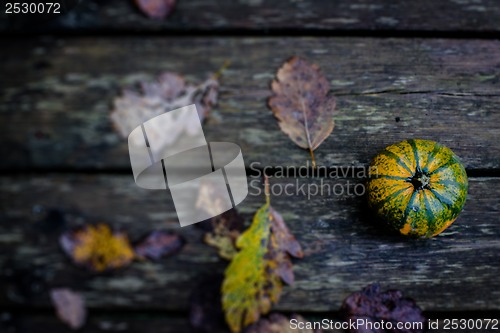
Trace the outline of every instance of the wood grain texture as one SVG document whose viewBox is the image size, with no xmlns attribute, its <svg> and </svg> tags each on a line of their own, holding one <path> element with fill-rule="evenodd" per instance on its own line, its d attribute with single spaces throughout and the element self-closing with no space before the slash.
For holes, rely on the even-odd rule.
<svg viewBox="0 0 500 333">
<path fill-rule="evenodd" d="M 292 0 L 277 0 L 273 1 L 253 0 L 201 0 L 177 1 L 177 6 L 172 15 L 163 20 L 150 20 L 134 6 L 132 1 L 113 0 L 101 1 L 96 0 L 90 1 L 81 1 L 79 7 L 52 24 L 29 24 L 30 31 L 83 31 L 87 32 L 118 31 L 163 31 L 167 32 L 186 31 L 221 31 L 233 29 L 255 31 L 291 30 L 298 31 L 306 29 L 313 30 L 338 30 L 342 31 L 359 30 L 373 30 L 448 31 L 500 31 L 500 6 L 496 0 L 459 0 L 435 1 L 431 0 L 409 1 L 398 1 L 376 0 L 372 1 L 354 0 L 327 1 L 311 0 L 296 1 Z M 25 22 L 5 16 L 12 21 L 2 20 L 3 30 L 9 27 L 23 27 Z"/>
<path fill-rule="evenodd" d="M 136 315 L 128 313 L 123 315 L 92 315 L 85 326 L 77 332 L 83 333 L 110 332 L 137 333 L 160 333 L 199 332 L 190 326 L 187 316 L 183 317 L 179 316 L 172 316 L 166 313 L 161 316 L 148 314 Z M 4 327 L 11 330 L 5 332 L 53 332 L 64 333 L 75 332 L 58 320 L 54 316 L 44 315 L 26 315 L 11 315 L 8 322 L 4 323 Z M 228 333 L 230 330 L 218 330 L 211 333 Z"/>
<path fill-rule="evenodd" d="M 317 165 L 336 166 L 366 165 L 375 154 L 387 145 L 410 138 L 422 138 L 435 140 L 451 148 L 462 160 L 468 169 L 500 169 L 500 146 L 495 144 L 500 136 L 500 121 L 498 84 L 500 63 L 500 41 L 349 38 L 171 38 L 164 37 L 109 38 L 44 38 L 5 40 L 5 47 L 0 57 L 2 64 L 0 100 L 0 133 L 1 169 L 37 168 L 130 170 L 126 141 L 114 132 L 109 120 L 113 99 L 122 88 L 142 78 L 151 79 L 161 71 L 173 71 L 186 74 L 188 78 L 200 81 L 219 68 L 227 59 L 233 63 L 223 74 L 219 103 L 204 127 L 208 140 L 235 142 L 241 146 L 247 167 L 258 161 L 261 166 L 302 166 L 310 159 L 308 153 L 294 145 L 280 130 L 265 101 L 270 94 L 269 84 L 276 71 L 285 60 L 296 54 L 320 66 L 332 85 L 332 91 L 337 97 L 336 126 L 332 134 L 316 151 Z"/>
<path fill-rule="evenodd" d="M 203 230 L 195 226 L 179 228 L 168 192 L 143 190 L 135 186 L 131 176 L 56 174 L 44 176 L 0 178 L 0 282 L 0 306 L 28 306 L 47 307 L 49 303 L 48 290 L 53 287 L 66 286 L 82 292 L 91 308 L 109 308 L 187 310 L 191 291 L 205 276 L 224 272 L 227 262 L 217 257 L 215 250 L 202 243 Z M 499 217 L 500 203 L 500 178 L 470 178 L 469 197 L 463 212 L 452 226 L 439 236 L 428 240 L 407 240 L 390 233 L 374 220 L 367 210 L 364 197 L 353 195 L 354 186 L 361 181 L 349 178 L 309 179 L 271 179 L 272 205 L 282 214 L 290 229 L 302 244 L 306 255 L 303 260 L 294 260 L 296 285 L 284 289 L 283 297 L 274 309 L 281 311 L 336 311 L 346 296 L 372 282 L 380 282 L 384 288 L 399 288 L 427 311 L 500 310 L 500 261 L 498 256 L 500 231 Z M 156 263 L 136 262 L 126 269 L 104 274 L 94 274 L 73 266 L 60 249 L 56 239 L 65 228 L 92 222 L 105 222 L 128 232 L 132 241 L 136 241 L 153 229 L 163 228 L 179 232 L 188 242 L 179 254 Z M 265 200 L 258 192 L 260 181 L 250 178 L 250 195 L 239 208 L 248 223 L 256 210 Z M 307 184 L 323 185 L 323 192 L 310 198 L 300 190 L 302 185 L 307 194 Z M 292 196 L 278 195 L 279 189 L 288 191 Z M 46 217 L 46 211 L 54 211 Z"/>
</svg>

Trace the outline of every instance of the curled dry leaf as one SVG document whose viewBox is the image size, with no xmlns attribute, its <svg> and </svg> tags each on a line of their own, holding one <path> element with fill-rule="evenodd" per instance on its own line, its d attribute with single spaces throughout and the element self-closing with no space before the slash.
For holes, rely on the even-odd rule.
<svg viewBox="0 0 500 333">
<path fill-rule="evenodd" d="M 67 288 L 61 288 L 59 289 L 51 289 L 50 296 L 53 304 L 56 309 L 57 315 L 59 319 L 69 325 L 73 329 L 80 329 L 85 323 L 87 315 L 87 311 L 85 305 L 85 301 L 81 295 Z"/>
<path fill-rule="evenodd" d="M 159 75 L 157 82 L 140 82 L 140 90 L 124 89 L 122 96 L 116 98 L 114 102 L 114 109 L 110 116 L 113 125 L 123 138 L 127 138 L 133 129 L 150 119 L 165 113 L 188 105 L 195 104 L 200 118 L 203 121 L 217 101 L 218 83 L 216 78 L 219 74 L 198 85 L 187 83 L 184 78 L 174 73 L 166 73 Z M 158 143 L 159 148 L 172 144 L 184 133 L 196 133 L 196 129 L 184 113 L 179 115 L 176 120 L 156 129 L 156 134 L 153 129 L 148 130 L 148 139 Z"/>
<path fill-rule="evenodd" d="M 207 231 L 204 236 L 205 243 L 216 248 L 219 254 L 222 258 L 230 260 L 237 253 L 236 245 L 236 241 L 243 229 L 243 225 L 244 221 L 241 215 L 233 208 L 221 214 L 217 213 L 223 210 L 225 199 L 227 196 L 227 189 L 226 185 L 222 188 L 211 182 L 205 181 L 201 183 L 197 200 L 197 207 L 205 210 L 209 214 L 214 217 L 203 222 L 200 226 L 204 227 Z"/>
<path fill-rule="evenodd" d="M 177 234 L 172 232 L 159 230 L 152 232 L 142 241 L 135 247 L 135 252 L 138 257 L 143 258 L 148 258 L 153 260 L 157 260 L 165 256 L 171 255 L 179 251 L 183 246 L 186 242 Z"/>
<path fill-rule="evenodd" d="M 161 19 L 167 17 L 173 10 L 176 4 L 176 0 L 134 0 L 134 1 L 140 10 L 149 17 L 155 19 Z"/>
<path fill-rule="evenodd" d="M 326 78 L 321 74 L 317 65 L 310 65 L 304 60 L 298 57 L 293 57 L 278 70 L 275 80 L 272 83 L 273 96 L 269 99 L 268 103 L 279 123 L 280 127 L 299 147 L 310 150 L 313 168 L 316 165 L 313 151 L 330 135 L 334 127 L 333 114 L 335 107 L 335 98 L 328 95 L 330 85 Z"/>
<path fill-rule="evenodd" d="M 231 260 L 237 252 L 236 246 L 236 242 L 243 229 L 243 218 L 234 208 L 226 212 L 209 220 L 211 230 L 204 235 L 204 241 L 209 245 L 214 247 L 218 250 L 218 254 L 224 259 Z"/>
<path fill-rule="evenodd" d="M 125 233 L 121 232 L 113 232 L 108 225 L 102 224 L 96 225 L 87 225 L 82 228 L 75 230 L 66 232 L 61 235 L 59 240 L 62 248 L 66 254 L 70 256 L 75 263 L 97 272 L 123 267 L 129 264 L 134 258 L 135 254 Z"/>
<path fill-rule="evenodd" d="M 315 330 L 311 328 L 308 328 L 310 323 L 301 316 L 299 315 L 293 315 L 289 318 L 280 314 L 274 313 L 269 316 L 269 319 L 260 319 L 259 321 L 245 329 L 244 333 L 321 333 L 323 330 Z M 292 328 L 290 324 L 290 319 L 294 319 L 304 327 L 304 329 L 298 329 Z"/>
<path fill-rule="evenodd" d="M 257 321 L 261 314 L 266 314 L 271 310 L 271 305 L 279 300 L 284 282 L 293 284 L 294 278 L 289 254 L 301 257 L 302 253 L 300 246 L 289 232 L 280 216 L 270 205 L 269 196 L 266 196 L 266 203 L 256 212 L 251 225 L 238 239 L 236 245 L 241 251 L 235 254 L 225 272 L 225 277 L 222 288 L 222 302 L 227 324 L 233 333 L 241 332 L 243 328 Z M 268 185 L 266 180 L 266 189 Z"/>
<path fill-rule="evenodd" d="M 300 245 L 293 235 L 291 234 L 282 217 L 271 205 L 269 208 L 271 229 L 270 244 L 269 242 L 267 258 L 269 256 L 271 263 L 272 263 L 277 274 L 286 284 L 291 285 L 294 283 L 294 277 L 291 259 L 290 255 L 297 258 L 303 258 L 303 253 Z"/>
<path fill-rule="evenodd" d="M 358 329 L 351 330 L 352 333 L 381 333 L 385 332 L 389 333 L 419 333 L 423 330 L 413 329 L 396 329 L 397 322 L 401 322 L 422 323 L 422 327 L 425 327 L 426 318 L 423 316 L 422 311 L 412 299 L 403 297 L 402 291 L 396 290 L 390 290 L 382 293 L 378 284 L 372 284 L 365 287 L 362 291 L 354 293 L 345 299 L 342 305 L 341 310 L 346 320 L 356 321 L 358 319 L 374 322 L 391 322 L 394 329 L 389 331 L 379 330 L 372 330 L 367 327 L 358 326 Z"/>
</svg>

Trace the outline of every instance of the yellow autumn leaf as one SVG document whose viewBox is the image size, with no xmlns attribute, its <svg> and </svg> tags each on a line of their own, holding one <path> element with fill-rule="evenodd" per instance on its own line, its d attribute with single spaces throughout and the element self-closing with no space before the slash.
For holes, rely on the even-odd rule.
<svg viewBox="0 0 500 333">
<path fill-rule="evenodd" d="M 222 301 L 227 323 L 233 333 L 240 332 L 242 328 L 258 320 L 261 314 L 269 313 L 271 306 L 271 302 L 276 301 L 276 295 L 280 294 L 273 289 L 282 289 L 281 281 L 279 279 L 268 280 L 266 271 L 267 261 L 263 259 L 267 251 L 270 233 L 269 208 L 269 199 L 256 213 L 250 228 L 243 233 L 238 239 L 237 243 L 237 247 L 241 249 L 233 258 L 225 273 L 225 279 L 222 286 L 222 290 L 223 296 Z"/>
<path fill-rule="evenodd" d="M 100 272 L 109 269 L 113 269 L 125 266 L 135 258 L 135 254 L 125 233 L 117 232 L 113 232 L 108 225 L 102 224 L 96 225 L 88 225 L 79 230 L 65 233 L 60 237 L 60 242 L 64 250 L 73 260 L 77 264 L 86 266 L 95 271 Z"/>
<path fill-rule="evenodd" d="M 222 303 L 227 323 L 233 333 L 239 333 L 242 329 L 259 320 L 261 314 L 267 314 L 271 309 L 271 305 L 279 300 L 283 287 L 283 283 L 292 284 L 294 280 L 291 257 L 302 258 L 303 254 L 300 244 L 289 231 L 281 215 L 271 207 L 270 202 L 269 182 L 266 176 L 265 183 L 266 203 L 258 210 L 254 216 L 251 226 L 237 239 L 236 246 L 240 251 L 235 254 L 225 273 L 225 278 L 222 285 Z"/>
</svg>

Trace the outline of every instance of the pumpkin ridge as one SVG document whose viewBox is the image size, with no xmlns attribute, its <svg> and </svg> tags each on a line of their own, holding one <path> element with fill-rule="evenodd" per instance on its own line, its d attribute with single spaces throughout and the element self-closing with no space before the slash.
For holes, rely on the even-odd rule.
<svg viewBox="0 0 500 333">
<path fill-rule="evenodd" d="M 416 170 L 416 172 L 422 171 L 421 170 L 420 164 L 419 157 L 417 150 L 416 144 L 414 139 L 409 139 L 408 142 L 412 149 L 414 155 Z"/>
<path fill-rule="evenodd" d="M 403 222 L 403 226 L 406 225 L 406 222 L 411 209 L 412 209 L 413 203 L 413 202 L 415 199 L 417 191 L 414 191 L 406 207 L 402 217 L 400 221 Z M 411 225 L 410 227 L 412 227 Z"/>
<path fill-rule="evenodd" d="M 444 163 L 435 168 L 433 171 L 429 172 L 429 175 L 432 175 L 438 172 L 442 169 L 449 166 L 454 164 L 457 163 L 453 156 L 451 156 L 449 160 L 448 160 Z"/>
<path fill-rule="evenodd" d="M 384 199 L 376 203 L 373 207 L 377 212 L 380 208 L 381 208 L 391 200 L 395 197 L 408 190 L 408 188 L 403 188 L 401 189 L 396 191 L 391 194 L 387 195 Z"/>
<path fill-rule="evenodd" d="M 463 190 L 467 189 L 466 184 L 463 183 L 455 180 L 449 179 L 444 179 L 442 180 L 434 181 L 434 183 L 446 186 L 456 186 Z"/>
<path fill-rule="evenodd" d="M 435 217 L 434 212 L 433 212 L 427 195 L 426 190 L 423 190 L 422 194 L 423 194 L 424 201 L 426 214 L 428 221 L 435 221 Z M 427 224 L 430 229 L 433 229 L 433 226 L 428 223 Z"/>
<path fill-rule="evenodd" d="M 390 151 L 386 150 L 382 151 L 381 154 L 385 156 L 391 158 L 398 164 L 410 173 L 410 175 L 413 175 L 413 171 L 411 170 L 409 166 L 406 165 L 403 160 L 394 153 Z"/>
<path fill-rule="evenodd" d="M 439 234 L 445 230 L 446 229 L 454 222 L 455 222 L 456 218 L 454 219 L 453 219 L 444 223 L 442 227 L 435 232 L 432 236 L 435 236 Z"/>
<path fill-rule="evenodd" d="M 439 197 L 435 194 L 432 188 L 432 187 L 429 189 L 427 189 L 431 192 L 428 194 L 434 196 L 441 206 L 442 208 L 446 210 L 448 207 L 448 205 L 447 204 L 442 202 Z"/>
<path fill-rule="evenodd" d="M 453 202 L 450 202 L 450 200 L 440 194 L 434 189 L 431 188 L 430 190 L 442 205 L 446 208 L 446 207 L 450 208 L 453 207 Z"/>
<path fill-rule="evenodd" d="M 378 179 L 383 178 L 393 180 L 397 180 L 408 181 L 408 177 L 404 177 L 388 175 L 376 175 L 371 177 L 374 179 Z"/>
<path fill-rule="evenodd" d="M 427 173 L 431 172 L 428 169 L 429 165 L 435 160 L 437 155 L 442 148 L 443 146 L 436 142 L 433 143 L 435 144 L 433 150 L 430 152 L 429 157 L 426 164 L 422 169 L 422 171 Z"/>
</svg>

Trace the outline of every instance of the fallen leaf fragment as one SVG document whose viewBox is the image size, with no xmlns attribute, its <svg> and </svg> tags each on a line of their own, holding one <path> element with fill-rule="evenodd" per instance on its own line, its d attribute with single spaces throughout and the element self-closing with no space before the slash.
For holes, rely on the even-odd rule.
<svg viewBox="0 0 500 333">
<path fill-rule="evenodd" d="M 272 232 L 276 238 L 277 246 L 282 250 L 287 252 L 291 255 L 297 258 L 302 258 L 303 254 L 302 249 L 300 244 L 293 235 L 290 231 L 286 225 L 284 220 L 280 213 L 279 213 L 272 207 L 270 207 L 271 221 Z"/>
<path fill-rule="evenodd" d="M 65 253 L 71 257 L 74 262 L 78 265 L 84 266 L 96 272 L 101 272 L 106 270 L 119 268 L 127 265 L 135 258 L 135 254 L 125 233 L 121 232 L 113 232 L 108 225 L 101 224 L 95 225 L 87 225 L 81 228 L 63 233 L 60 237 L 60 244 Z"/>
<path fill-rule="evenodd" d="M 135 252 L 138 257 L 143 258 L 148 258 L 154 260 L 158 260 L 162 257 L 171 255 L 177 252 L 182 248 L 185 243 L 181 236 L 175 233 L 167 231 L 157 230 L 152 232 L 142 241 L 135 247 Z"/>
<path fill-rule="evenodd" d="M 291 259 L 290 255 L 297 258 L 303 258 L 303 253 L 300 245 L 293 235 L 291 234 L 282 217 L 275 209 L 270 206 L 269 208 L 271 227 L 271 236 L 268 251 L 268 256 L 271 260 L 271 262 L 276 263 L 275 269 L 277 274 L 286 284 L 291 285 L 294 283 L 294 277 Z"/>
<path fill-rule="evenodd" d="M 396 329 L 398 322 L 420 323 L 425 327 L 426 319 L 422 313 L 422 311 L 412 299 L 403 297 L 402 291 L 396 290 L 390 290 L 382 293 L 378 284 L 371 284 L 362 289 L 360 292 L 356 292 L 345 299 L 341 307 L 341 312 L 347 320 L 355 321 L 360 319 L 374 323 L 383 321 L 392 323 L 393 330 L 371 330 L 370 327 L 358 326 L 358 329 L 351 329 L 350 333 L 371 333 L 369 332 L 378 333 L 419 333 L 424 331 L 416 328 L 417 325 L 413 325 L 416 329 Z"/>
<path fill-rule="evenodd" d="M 166 72 L 160 75 L 156 82 L 140 82 L 140 90 L 124 89 L 122 96 L 116 98 L 114 102 L 114 109 L 111 113 L 110 118 L 115 128 L 123 138 L 128 138 L 129 134 L 138 126 L 142 125 L 145 121 L 165 113 L 188 105 L 195 104 L 201 121 L 203 121 L 217 101 L 218 86 L 217 75 L 199 84 L 188 83 L 178 74 Z M 193 133 L 192 122 L 182 114 L 174 121 L 157 130 L 155 134 L 151 128 L 148 133 L 149 139 L 157 142 L 160 147 L 173 144 L 184 132 Z"/>
<path fill-rule="evenodd" d="M 71 328 L 76 330 L 82 327 L 86 323 L 87 312 L 84 299 L 81 295 L 67 288 L 60 288 L 50 290 L 50 296 L 53 304 L 56 309 L 57 316 Z"/>
<path fill-rule="evenodd" d="M 311 324 L 300 315 L 293 315 L 289 318 L 280 314 L 274 313 L 269 316 L 268 319 L 263 318 L 254 324 L 245 329 L 244 333 L 321 333 L 323 330 L 317 330 L 310 328 Z M 294 319 L 304 327 L 304 329 L 292 329 L 290 322 L 291 319 Z"/>
<path fill-rule="evenodd" d="M 176 0 L 134 0 L 134 1 L 141 11 L 149 17 L 155 19 L 161 19 L 167 17 L 173 10 L 176 4 Z"/>
<path fill-rule="evenodd" d="M 232 332 L 237 333 L 247 326 L 259 320 L 261 314 L 266 314 L 271 310 L 271 305 L 279 300 L 284 282 L 293 284 L 293 272 L 289 254 L 296 254 L 299 258 L 303 254 L 298 243 L 292 244 L 295 240 L 286 227 L 281 217 L 270 205 L 269 195 L 266 195 L 266 202 L 255 214 L 251 225 L 238 239 L 236 244 L 240 251 L 235 254 L 225 272 L 225 277 L 222 287 L 222 302 L 226 320 Z M 268 193 L 268 184 L 266 178 L 266 193 Z"/>
<path fill-rule="evenodd" d="M 227 194 L 227 186 L 223 183 L 223 187 L 212 182 L 202 181 L 200 187 L 196 204 L 197 208 L 205 210 L 209 215 L 214 217 L 203 222 L 198 225 L 207 231 L 204 236 L 204 242 L 218 250 L 218 254 L 223 258 L 229 260 L 237 253 L 236 245 L 236 240 L 240 235 L 244 225 L 244 221 L 241 215 L 233 208 L 221 214 L 218 213 L 224 210 Z"/>
<path fill-rule="evenodd" d="M 281 129 L 286 134 L 300 147 L 310 151 L 312 162 L 312 167 L 316 166 L 314 151 L 330 134 L 334 127 L 333 113 L 335 108 L 335 98 L 328 94 L 330 87 L 328 80 L 321 74 L 318 65 L 310 65 L 304 60 L 295 56 L 283 64 L 272 83 L 271 87 L 274 95 L 269 98 L 268 104 L 278 121 Z"/>
<path fill-rule="evenodd" d="M 224 259 L 231 260 L 237 252 L 236 246 L 236 242 L 243 228 L 243 218 L 234 208 L 226 212 L 209 220 L 211 230 L 204 234 L 204 241 L 209 245 L 214 247 L 218 250 L 218 254 Z"/>
</svg>

